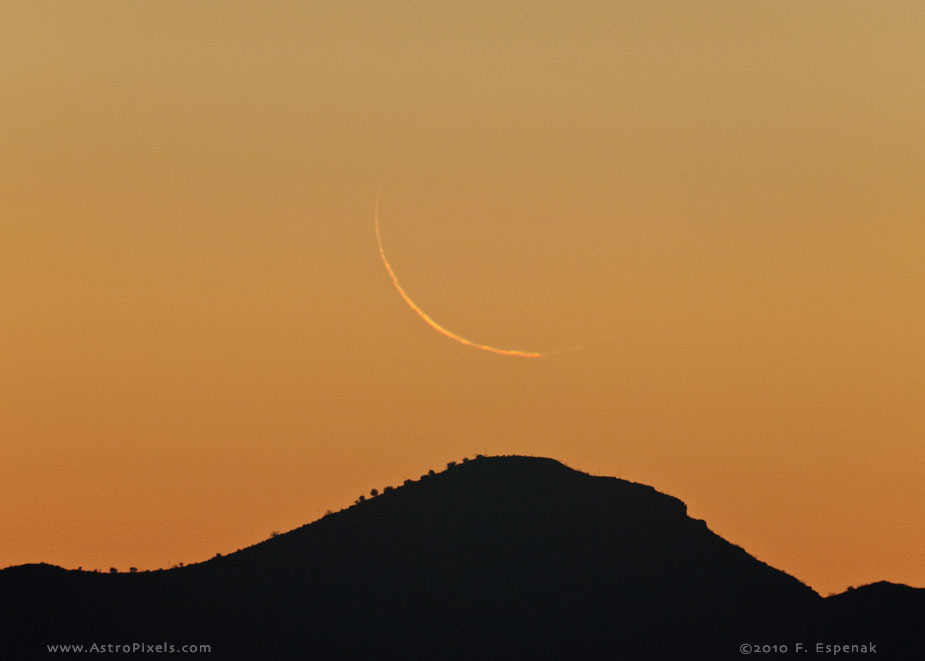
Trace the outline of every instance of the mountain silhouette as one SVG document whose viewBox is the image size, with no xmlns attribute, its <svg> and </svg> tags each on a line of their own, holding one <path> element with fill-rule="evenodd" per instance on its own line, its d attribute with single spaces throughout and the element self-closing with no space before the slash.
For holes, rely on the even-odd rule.
<svg viewBox="0 0 925 661">
<path fill-rule="evenodd" d="M 792 576 L 769 566 L 711 532 L 703 521 L 687 517 L 685 503 L 645 485 L 577 472 L 552 459 L 525 457 L 479 457 L 358 502 L 352 507 L 240 551 L 190 566 L 148 572 L 104 574 L 25 564 L 0 571 L 0 659 L 45 658 L 48 644 L 208 644 L 215 659 L 742 659 L 740 645 L 786 645 L 787 654 L 764 653 L 764 658 L 827 656 L 824 645 L 866 645 L 867 652 L 841 653 L 835 658 L 919 659 L 925 649 L 925 590 L 881 582 L 824 599 Z M 142 647 L 137 658 L 158 658 Z"/>
</svg>

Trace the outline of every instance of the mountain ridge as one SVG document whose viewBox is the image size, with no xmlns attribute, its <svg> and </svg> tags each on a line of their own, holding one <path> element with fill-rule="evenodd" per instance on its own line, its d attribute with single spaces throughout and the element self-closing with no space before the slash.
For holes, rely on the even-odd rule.
<svg viewBox="0 0 925 661">
<path fill-rule="evenodd" d="M 307 652 L 326 658 L 352 658 L 403 653 L 436 658 L 664 658 L 738 658 L 738 644 L 812 641 L 867 631 L 897 655 L 918 641 L 910 624 L 925 614 L 925 590 L 877 583 L 826 600 L 795 578 L 761 561 L 710 531 L 705 522 L 688 516 L 685 503 L 648 485 L 578 472 L 550 458 L 480 456 L 417 479 L 234 553 L 176 569 L 126 574 L 96 574 L 29 564 L 0 571 L 3 618 L 17 624 L 21 642 L 34 651 L 47 637 L 127 636 L 216 640 L 223 658 L 252 658 L 256 650 L 272 650 L 271 658 L 303 658 Z M 873 606 L 889 612 L 889 619 L 872 611 Z"/>
</svg>

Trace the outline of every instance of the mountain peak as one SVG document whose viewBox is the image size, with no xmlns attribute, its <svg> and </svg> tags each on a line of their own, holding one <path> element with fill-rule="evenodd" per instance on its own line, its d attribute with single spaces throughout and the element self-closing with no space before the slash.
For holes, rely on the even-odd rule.
<svg viewBox="0 0 925 661">
<path fill-rule="evenodd" d="M 713 659 L 738 657 L 738 645 L 749 641 L 834 639 L 860 625 L 866 633 L 912 645 L 914 623 L 923 616 L 922 591 L 912 590 L 895 603 L 898 586 L 874 585 L 825 601 L 800 581 L 759 561 L 688 516 L 683 502 L 645 485 L 578 472 L 557 461 L 540 457 L 502 456 L 458 462 L 358 502 L 354 506 L 232 554 L 178 570 L 112 575 L 19 568 L 0 571 L 0 615 L 18 635 L 9 658 L 34 658 L 32 646 L 55 639 L 209 640 L 220 658 L 364 658 L 402 654 L 424 658 L 552 658 Z"/>
</svg>

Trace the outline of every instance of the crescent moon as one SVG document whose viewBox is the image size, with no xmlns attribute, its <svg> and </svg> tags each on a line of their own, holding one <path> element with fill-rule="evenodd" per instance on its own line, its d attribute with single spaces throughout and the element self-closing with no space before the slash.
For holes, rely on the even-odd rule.
<svg viewBox="0 0 925 661">
<path fill-rule="evenodd" d="M 408 306 L 430 327 L 446 337 L 468 347 L 500 355 L 524 358 L 541 358 L 578 350 L 579 346 L 552 352 L 540 352 L 500 348 L 470 340 L 444 327 L 433 319 L 414 302 L 401 285 L 394 270 L 387 258 L 383 247 L 380 229 L 379 200 L 377 195 L 374 212 L 374 224 L 379 254 L 395 288 Z"/>
</svg>

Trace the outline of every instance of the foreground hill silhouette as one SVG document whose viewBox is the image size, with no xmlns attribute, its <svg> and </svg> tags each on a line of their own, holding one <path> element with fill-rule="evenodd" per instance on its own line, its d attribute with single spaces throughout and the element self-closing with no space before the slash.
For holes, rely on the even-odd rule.
<svg viewBox="0 0 925 661">
<path fill-rule="evenodd" d="M 920 659 L 925 649 L 925 591 L 883 582 L 825 599 L 794 578 L 763 563 L 711 532 L 703 521 L 688 518 L 683 502 L 641 484 L 579 473 L 549 458 L 493 457 L 469 461 L 405 485 L 231 555 L 167 571 L 111 574 L 71 571 L 48 565 L 27 565 L 0 570 L 0 659 L 45 658 L 46 644 L 138 643 L 210 644 L 208 658 L 231 659 L 715 659 L 740 658 L 739 645 L 786 644 L 791 657 L 799 641 L 807 650 L 801 658 L 821 658 L 815 644 L 875 644 L 877 654 L 840 654 L 836 658 Z"/>
</svg>

